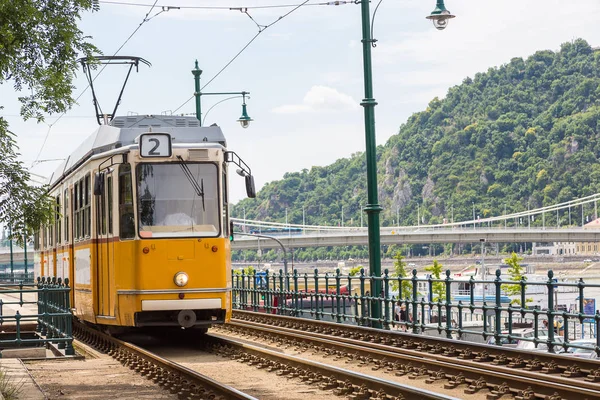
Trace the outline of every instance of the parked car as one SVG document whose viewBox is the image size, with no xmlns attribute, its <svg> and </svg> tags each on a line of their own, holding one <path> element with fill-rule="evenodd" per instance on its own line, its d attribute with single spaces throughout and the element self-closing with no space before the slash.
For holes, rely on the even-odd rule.
<svg viewBox="0 0 600 400">
<path fill-rule="evenodd" d="M 515 338 L 510 340 L 510 342 L 508 338 L 501 338 L 501 343 L 503 347 L 517 347 L 519 341 L 518 338 L 520 337 L 531 338 L 535 338 L 535 330 L 531 328 L 522 328 L 520 329 L 513 329 L 511 335 Z M 548 333 L 548 329 L 538 329 L 538 338 L 547 337 Z M 493 336 L 488 338 L 487 344 L 494 345 L 496 344 L 495 338 Z M 507 335 L 510 333 L 506 330 L 507 331 L 502 331 L 502 334 Z"/>
<path fill-rule="evenodd" d="M 596 339 L 579 339 L 581 340 L 570 341 L 569 344 L 581 346 L 586 346 L 590 348 L 579 348 L 569 347 L 565 353 L 566 355 L 570 355 L 575 357 L 593 359 L 599 359 L 598 355 L 594 349 L 596 343 Z"/>
<path fill-rule="evenodd" d="M 548 336 L 538 336 L 538 339 L 545 342 L 539 343 L 537 344 L 537 348 L 533 341 L 519 340 L 516 349 L 530 351 L 541 351 L 548 352 L 548 347 L 546 343 L 544 343 L 548 340 Z M 558 336 L 554 337 L 554 341 L 563 344 L 563 338 Z M 558 353 L 560 349 L 558 346 L 555 346 L 554 349 Z"/>
</svg>

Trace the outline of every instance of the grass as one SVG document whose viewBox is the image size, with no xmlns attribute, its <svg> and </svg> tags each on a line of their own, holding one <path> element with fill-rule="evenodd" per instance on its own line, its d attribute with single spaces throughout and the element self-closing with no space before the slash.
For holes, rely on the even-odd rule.
<svg viewBox="0 0 600 400">
<path fill-rule="evenodd" d="M 18 382 L 14 382 L 14 380 L 4 369 L 0 367 L 0 392 L 4 397 L 5 400 L 17 400 L 22 390 L 23 384 L 22 380 Z"/>
</svg>

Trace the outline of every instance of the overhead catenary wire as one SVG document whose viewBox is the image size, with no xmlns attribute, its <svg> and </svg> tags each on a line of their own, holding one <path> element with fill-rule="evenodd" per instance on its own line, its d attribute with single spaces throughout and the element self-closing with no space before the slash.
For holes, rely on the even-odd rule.
<svg viewBox="0 0 600 400">
<path fill-rule="evenodd" d="M 292 9 L 283 15 L 279 17 L 274 21 L 267 25 L 261 25 L 256 22 L 248 12 L 249 7 L 231 8 L 231 10 L 238 10 L 247 15 L 258 27 L 258 31 L 254 37 L 250 39 L 250 41 L 244 45 L 242 49 L 219 70 L 208 82 L 201 87 L 201 91 L 205 88 L 211 83 L 245 51 L 265 30 L 274 25 L 301 7 L 306 5 L 310 0 L 305 0 L 305 1 L 297 5 Z M 172 112 L 175 113 L 184 106 L 192 100 L 195 96 L 195 93 Z"/>
<path fill-rule="evenodd" d="M 239 9 L 241 6 L 194 6 L 172 5 L 166 5 L 162 7 L 169 7 L 173 9 L 189 9 L 212 10 L 228 10 Z M 270 5 L 243 6 L 244 9 L 259 9 L 282 8 L 291 8 L 299 6 L 299 4 L 274 4 Z M 133 3 L 114 1 L 110 1 L 100 0 L 99 3 L 101 4 L 125 6 L 143 7 L 147 7 L 150 5 L 146 3 Z M 336 5 L 357 4 L 357 0 L 348 0 L 344 1 L 334 1 L 305 4 L 308 6 L 319 6 Z"/>
</svg>

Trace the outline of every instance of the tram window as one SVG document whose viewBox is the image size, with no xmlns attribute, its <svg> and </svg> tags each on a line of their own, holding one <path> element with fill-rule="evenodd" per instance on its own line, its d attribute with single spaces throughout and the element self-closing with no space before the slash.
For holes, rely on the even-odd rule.
<svg viewBox="0 0 600 400">
<path fill-rule="evenodd" d="M 69 200 L 68 189 L 65 189 L 63 198 L 64 202 L 64 242 L 69 242 L 69 215 L 70 209 Z"/>
<path fill-rule="evenodd" d="M 121 165 L 119 172 L 119 203 L 120 235 L 120 239 L 130 239 L 135 237 L 135 225 L 134 223 L 135 219 L 133 209 L 132 176 L 131 178 L 131 167 L 128 165 Z"/>
<path fill-rule="evenodd" d="M 113 202 L 112 181 L 112 176 L 109 176 L 107 180 L 107 185 L 108 207 L 108 233 L 111 234 L 113 233 Z"/>
<path fill-rule="evenodd" d="M 228 237 L 230 235 L 229 231 L 228 216 L 228 207 L 227 184 L 227 177 L 226 173 L 223 173 L 222 178 L 222 187 L 223 209 L 223 221 L 222 225 L 223 227 L 224 237 Z"/>
<path fill-rule="evenodd" d="M 61 243 L 62 236 L 61 227 L 62 227 L 61 220 L 61 197 L 59 194 L 56 198 L 56 212 L 55 216 L 56 232 L 56 241 L 57 245 Z"/>
<path fill-rule="evenodd" d="M 74 186 L 73 206 L 74 216 L 74 241 L 77 241 L 79 237 L 79 216 L 78 211 L 79 207 L 78 202 L 79 187 L 79 183 L 77 181 Z"/>
<path fill-rule="evenodd" d="M 87 174 L 84 179 L 85 184 L 84 201 L 84 207 L 85 229 L 84 231 L 87 238 L 91 235 L 91 191 L 90 180 L 90 176 L 91 175 Z"/>
</svg>

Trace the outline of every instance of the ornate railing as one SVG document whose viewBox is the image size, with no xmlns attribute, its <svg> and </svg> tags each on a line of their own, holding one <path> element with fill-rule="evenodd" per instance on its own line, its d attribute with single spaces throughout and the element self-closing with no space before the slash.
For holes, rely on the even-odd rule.
<svg viewBox="0 0 600 400">
<path fill-rule="evenodd" d="M 64 349 L 65 355 L 74 355 L 72 329 L 72 316 L 69 303 L 70 286 L 67 278 L 64 282 L 59 278 L 38 278 L 36 285 L 0 283 L 0 324 L 16 325 L 14 338 L 0 340 L 0 347 L 40 346 L 50 342 L 56 344 L 59 349 Z M 8 310 L 17 305 L 21 307 L 28 304 L 37 306 L 37 313 L 21 313 L 18 309 L 13 313 Z M 33 336 L 26 334 L 23 330 L 23 324 L 36 323 L 36 331 L 38 335 Z M 35 294 L 35 296 L 27 296 L 27 294 Z"/>
<path fill-rule="evenodd" d="M 596 309 L 594 297 L 585 298 L 585 294 L 593 291 L 600 294 L 600 284 L 585 283 L 583 279 L 573 282 L 557 282 L 552 271 L 548 272 L 547 279 L 536 281 L 509 281 L 501 279 L 501 271 L 497 269 L 494 280 L 453 279 L 449 270 L 442 279 L 417 277 L 417 271 L 413 269 L 411 277 L 400 278 L 390 276 L 386 269 L 381 277 L 366 275 L 364 269 L 356 276 L 342 275 L 339 269 L 334 273 L 320 274 L 316 268 L 312 273 L 299 274 L 297 270 L 290 274 L 261 272 L 248 274 L 234 270 L 232 277 L 234 309 L 248 310 L 368 326 L 407 330 L 411 332 L 498 345 L 515 345 L 518 340 L 533 342 L 536 348 L 546 346 L 549 352 L 566 351 L 570 348 L 593 349 L 600 357 L 600 313 Z M 369 292 L 375 281 L 382 281 L 383 292 L 377 294 Z M 504 285 L 516 285 L 518 294 L 509 296 Z M 582 345 L 571 342 L 585 337 L 596 339 Z M 559 296 L 570 305 L 569 309 L 557 307 Z M 371 318 L 371 310 L 380 309 L 381 318 Z M 536 304 L 529 306 L 529 295 L 539 296 Z M 426 287 L 425 294 L 418 290 Z M 526 332 L 521 328 L 530 328 Z"/>
</svg>

